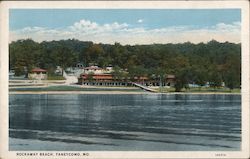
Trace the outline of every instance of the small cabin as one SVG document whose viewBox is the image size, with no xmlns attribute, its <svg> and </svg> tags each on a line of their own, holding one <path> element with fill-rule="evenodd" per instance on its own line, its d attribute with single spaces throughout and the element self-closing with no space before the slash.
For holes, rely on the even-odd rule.
<svg viewBox="0 0 250 159">
<path fill-rule="evenodd" d="M 36 69 L 32 69 L 28 76 L 30 80 L 31 79 L 39 80 L 43 80 L 47 79 L 47 70 L 46 70 L 39 68 L 34 68 Z"/>
</svg>

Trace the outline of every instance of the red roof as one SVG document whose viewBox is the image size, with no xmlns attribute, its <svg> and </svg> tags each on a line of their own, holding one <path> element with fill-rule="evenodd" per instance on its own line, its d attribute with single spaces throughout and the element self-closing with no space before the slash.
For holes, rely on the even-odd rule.
<svg viewBox="0 0 250 159">
<path fill-rule="evenodd" d="M 92 75 L 93 79 L 99 79 L 112 80 L 113 78 L 114 77 L 110 74 L 96 74 Z M 82 74 L 82 76 L 80 76 L 84 79 L 87 79 L 88 78 L 88 74 Z"/>
<path fill-rule="evenodd" d="M 30 71 L 32 72 L 46 72 L 48 71 L 40 68 L 35 68 Z"/>
<path fill-rule="evenodd" d="M 114 79 L 112 74 L 94 74 L 92 75 L 93 79 L 98 80 L 96 79 L 108 80 L 112 80 Z M 139 77 L 134 77 L 134 79 L 139 80 L 147 80 L 150 78 L 143 76 Z M 173 75 L 167 75 L 166 79 L 173 79 L 176 77 Z M 81 77 L 82 79 L 86 79 L 88 78 L 88 74 L 82 74 Z"/>
</svg>

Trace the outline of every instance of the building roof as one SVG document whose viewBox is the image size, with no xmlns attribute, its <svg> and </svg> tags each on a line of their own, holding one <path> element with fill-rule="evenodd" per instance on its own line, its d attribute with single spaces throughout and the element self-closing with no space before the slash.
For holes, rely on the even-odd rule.
<svg viewBox="0 0 250 159">
<path fill-rule="evenodd" d="M 167 75 L 167 77 L 165 78 L 172 79 L 170 78 L 174 79 L 175 77 L 175 75 Z"/>
<path fill-rule="evenodd" d="M 147 80 L 150 78 L 143 76 L 140 77 L 134 77 L 134 79 Z"/>
<path fill-rule="evenodd" d="M 114 77 L 110 74 L 94 74 L 92 75 L 93 79 L 101 79 L 112 80 L 113 78 Z M 88 78 L 88 74 L 83 74 L 80 76 L 84 79 L 87 79 Z"/>
<path fill-rule="evenodd" d="M 48 71 L 40 68 L 35 68 L 30 71 L 32 72 L 46 72 Z"/>
<path fill-rule="evenodd" d="M 90 67 L 86 67 L 83 69 L 88 70 L 101 70 L 103 69 L 97 66 L 88 66 Z"/>
<path fill-rule="evenodd" d="M 99 79 L 110 80 L 114 79 L 113 75 L 111 74 L 94 74 L 92 75 L 93 79 Z M 137 79 L 143 80 L 147 80 L 150 78 L 143 76 L 139 77 L 134 77 L 134 79 L 139 80 Z M 167 75 L 166 79 L 175 79 L 175 75 Z M 82 74 L 81 77 L 82 79 L 86 79 L 88 78 L 88 74 Z"/>
</svg>

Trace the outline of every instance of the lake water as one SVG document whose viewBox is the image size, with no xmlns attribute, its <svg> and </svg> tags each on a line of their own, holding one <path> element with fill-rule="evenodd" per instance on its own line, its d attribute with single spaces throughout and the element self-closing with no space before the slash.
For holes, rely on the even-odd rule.
<svg viewBox="0 0 250 159">
<path fill-rule="evenodd" d="M 239 151 L 241 148 L 241 95 L 197 95 L 135 94 L 120 95 L 118 94 L 83 94 L 55 95 L 41 94 L 13 95 L 9 96 L 9 116 L 10 120 L 9 133 L 9 150 L 38 150 L 88 151 L 97 150 L 118 151 L 222 151 Z"/>
</svg>

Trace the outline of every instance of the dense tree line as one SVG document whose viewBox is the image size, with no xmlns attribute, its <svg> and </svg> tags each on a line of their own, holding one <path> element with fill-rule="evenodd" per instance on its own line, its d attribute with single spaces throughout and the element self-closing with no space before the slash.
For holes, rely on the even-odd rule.
<svg viewBox="0 0 250 159">
<path fill-rule="evenodd" d="M 214 40 L 207 43 L 192 44 L 188 42 L 180 44 L 162 44 L 140 45 L 122 45 L 118 43 L 112 44 L 96 44 L 92 42 L 85 42 L 73 39 L 38 43 L 30 39 L 20 40 L 10 43 L 9 48 L 10 49 L 9 68 L 15 70 L 16 75 L 20 75 L 29 72 L 32 68 L 37 67 L 43 68 L 53 72 L 56 66 L 60 66 L 64 69 L 71 66 L 75 66 L 77 62 L 81 62 L 86 66 L 93 64 L 103 67 L 110 65 L 114 66 L 118 72 L 114 73 L 118 76 L 129 76 L 132 78 L 136 76 L 147 76 L 151 78 L 163 79 L 168 74 L 172 74 L 176 76 L 176 91 L 180 91 L 181 88 L 187 87 L 187 83 L 195 83 L 202 86 L 209 82 L 212 87 L 220 87 L 223 81 L 229 89 L 240 88 L 241 82 L 241 45 L 227 42 L 221 43 Z M 127 70 L 128 74 L 124 74 L 118 70 Z"/>
</svg>

